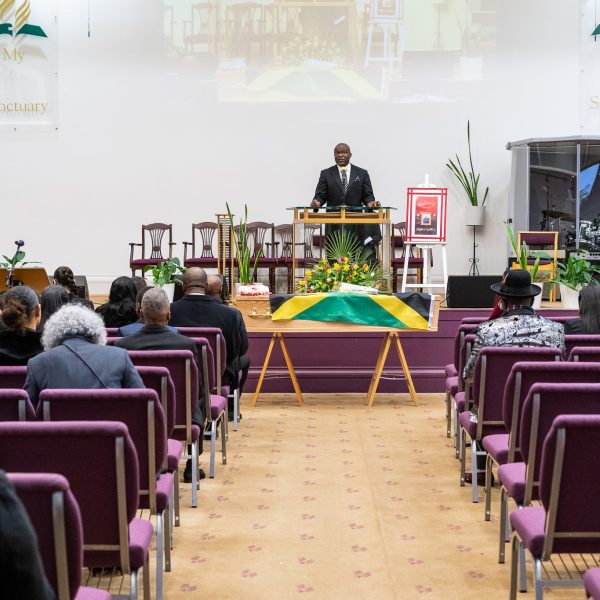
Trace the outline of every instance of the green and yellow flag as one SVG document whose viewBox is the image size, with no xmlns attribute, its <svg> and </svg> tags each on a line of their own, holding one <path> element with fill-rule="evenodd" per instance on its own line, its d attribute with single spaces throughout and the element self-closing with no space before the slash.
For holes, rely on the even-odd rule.
<svg viewBox="0 0 600 600">
<path fill-rule="evenodd" d="M 335 322 L 346 322 L 380 327 L 409 328 L 427 330 L 431 325 L 435 304 L 433 295 L 420 293 L 401 293 L 393 295 L 364 295 L 348 293 L 321 293 L 301 295 L 271 295 L 272 320 L 305 320 Z"/>
</svg>

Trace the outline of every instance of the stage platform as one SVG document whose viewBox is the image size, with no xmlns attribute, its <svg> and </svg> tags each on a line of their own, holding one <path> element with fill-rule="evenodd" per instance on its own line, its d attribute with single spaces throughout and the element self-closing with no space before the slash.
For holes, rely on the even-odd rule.
<svg viewBox="0 0 600 600">
<path fill-rule="evenodd" d="M 367 333 L 358 334 L 335 333 L 315 334 L 285 333 L 286 345 L 294 366 L 301 390 L 308 393 L 367 393 L 380 347 L 383 333 Z M 444 367 L 453 360 L 455 334 L 462 319 L 468 316 L 488 316 L 491 309 L 440 309 L 438 332 L 413 332 L 401 334 L 402 343 L 416 390 L 423 393 L 445 391 Z M 267 377 L 263 383 L 261 393 L 278 392 L 294 392 L 280 348 L 276 346 L 270 361 Z M 271 337 L 271 333 L 249 333 L 251 366 L 245 389 L 246 394 L 254 391 Z M 390 352 L 377 393 L 407 393 L 406 383 L 401 377 L 401 370 L 397 354 Z M 543 307 L 538 313 L 545 316 L 577 317 L 577 311 Z M 547 306 L 556 307 L 558 303 L 543 303 Z"/>
</svg>

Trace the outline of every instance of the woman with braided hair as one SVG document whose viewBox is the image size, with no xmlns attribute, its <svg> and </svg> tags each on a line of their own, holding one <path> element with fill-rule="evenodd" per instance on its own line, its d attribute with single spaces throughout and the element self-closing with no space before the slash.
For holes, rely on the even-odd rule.
<svg viewBox="0 0 600 600">
<path fill-rule="evenodd" d="M 59 266 L 54 273 L 54 283 L 63 287 L 67 291 L 69 299 L 69 303 L 76 303 L 81 304 L 93 310 L 94 308 L 93 303 L 85 298 L 81 298 L 74 293 L 76 286 L 73 271 L 68 266 Z"/>
<path fill-rule="evenodd" d="M 4 306 L 2 310 L 2 319 L 6 329 L 0 332 L 0 365 L 7 366 L 26 365 L 29 359 L 43 351 L 40 333 L 36 331 L 41 317 L 41 310 L 37 293 L 31 288 L 27 286 L 17 286 L 10 289 L 6 294 L 4 300 Z"/>
</svg>

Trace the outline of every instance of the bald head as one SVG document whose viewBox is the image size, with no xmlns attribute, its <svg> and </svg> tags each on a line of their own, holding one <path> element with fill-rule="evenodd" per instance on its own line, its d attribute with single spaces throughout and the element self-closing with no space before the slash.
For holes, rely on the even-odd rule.
<svg viewBox="0 0 600 600">
<path fill-rule="evenodd" d="M 213 298 L 220 298 L 221 293 L 223 285 L 222 276 L 212 274 L 207 276 L 207 285 L 206 294 Z"/>
<path fill-rule="evenodd" d="M 170 302 L 164 290 L 159 287 L 148 288 L 143 296 L 141 303 L 141 315 L 145 325 L 166 325 L 170 318 Z"/>
<path fill-rule="evenodd" d="M 200 267 L 192 267 L 187 269 L 183 277 L 183 286 L 185 294 L 194 293 L 205 293 L 207 286 L 207 275 L 204 269 Z"/>
</svg>

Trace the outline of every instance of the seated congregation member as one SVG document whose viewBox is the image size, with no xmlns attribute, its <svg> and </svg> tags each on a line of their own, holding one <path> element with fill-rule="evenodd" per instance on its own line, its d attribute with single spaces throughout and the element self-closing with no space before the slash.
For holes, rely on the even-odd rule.
<svg viewBox="0 0 600 600">
<path fill-rule="evenodd" d="M 61 308 L 47 322 L 41 339 L 45 351 L 34 358 L 28 364 L 25 388 L 33 404 L 36 405 L 41 391 L 48 388 L 91 389 L 114 388 L 145 388 L 125 349 L 106 346 L 106 331 L 102 319 L 91 310 L 76 304 L 71 304 Z"/>
<path fill-rule="evenodd" d="M 81 304 L 93 310 L 94 307 L 92 301 L 77 296 L 74 292 L 76 285 L 73 271 L 68 266 L 61 266 L 56 269 L 54 273 L 54 283 L 63 287 L 66 291 L 68 295 L 70 303 L 76 303 Z"/>
<path fill-rule="evenodd" d="M 139 288 L 136 298 L 136 313 L 138 317 L 138 320 L 128 325 L 123 326 L 118 329 L 118 335 L 121 337 L 127 336 L 137 332 L 144 327 L 144 322 L 141 311 L 142 300 L 145 294 L 150 288 L 147 286 Z M 177 333 L 177 329 L 171 326 L 167 326 L 170 331 Z"/>
<path fill-rule="evenodd" d="M 138 331 L 115 342 L 115 346 L 129 350 L 190 350 L 198 364 L 198 356 L 196 344 L 192 339 L 173 331 L 167 326 L 170 316 L 170 303 L 166 294 L 161 287 L 147 289 L 143 294 L 140 313 L 144 324 Z M 202 390 L 200 390 L 198 403 L 192 415 L 192 421 L 203 429 L 204 419 L 202 401 L 203 397 Z M 184 481 L 192 482 L 192 462 L 188 459 L 184 473 Z M 204 478 L 202 469 L 199 477 Z"/>
<path fill-rule="evenodd" d="M 467 361 L 463 374 L 465 380 L 471 379 L 474 366 L 481 348 L 490 346 L 495 347 L 550 347 L 559 348 L 563 354 L 565 350 L 563 325 L 535 314 L 532 306 L 534 297 L 542 292 L 540 286 L 531 283 L 530 273 L 525 270 L 511 270 L 507 275 L 504 281 L 491 286 L 492 290 L 500 296 L 499 307 L 502 311 L 502 316 L 490 321 L 480 324 L 476 331 L 476 336 L 471 353 Z"/>
<path fill-rule="evenodd" d="M 582 288 L 579 294 L 579 309 L 580 317 L 564 322 L 564 328 L 565 334 L 600 334 L 600 286 L 596 285 L 589 285 Z"/>
<path fill-rule="evenodd" d="M 4 307 L 5 299 L 6 292 L 0 292 L 0 331 L 2 331 L 6 330 L 6 326 L 4 324 L 2 320 L 2 311 Z"/>
<path fill-rule="evenodd" d="M 226 368 L 223 378 L 223 384 L 230 386 L 232 390 L 239 389 L 240 397 L 246 379 L 250 363 L 247 353 L 248 349 L 248 337 L 241 314 L 238 310 L 215 301 L 205 294 L 208 285 L 206 272 L 201 267 L 191 267 L 184 273 L 183 282 L 184 297 L 171 305 L 171 315 L 170 324 L 176 327 L 218 327 L 223 334 L 226 344 Z M 232 398 L 229 408 L 229 417 L 233 418 Z M 242 376 L 238 379 L 238 371 L 242 371 Z"/>
<path fill-rule="evenodd" d="M 223 283 L 224 279 L 222 275 L 211 274 L 207 276 L 207 284 L 206 295 L 218 303 L 225 304 L 225 298 L 223 297 L 224 287 Z"/>
<path fill-rule="evenodd" d="M 43 351 L 41 340 L 41 334 L 36 330 L 41 318 L 41 310 L 37 293 L 31 288 L 27 286 L 17 286 L 12 288 L 5 294 L 4 305 L 2 312 L 2 319 L 6 329 L 0 332 L 0 365 L 7 366 L 26 365 L 30 359 Z"/>
<path fill-rule="evenodd" d="M 116 278 L 112 283 L 109 294 L 109 301 L 96 309 L 96 312 L 101 315 L 104 321 L 105 327 L 116 328 L 133 323 L 138 319 L 135 307 L 136 296 L 137 294 L 135 286 L 131 278 L 126 276 Z"/>
<path fill-rule="evenodd" d="M 40 323 L 37 329 L 41 333 L 49 317 L 63 306 L 69 303 L 69 297 L 68 293 L 64 287 L 59 285 L 50 285 L 42 291 L 40 302 L 41 310 L 41 318 Z"/>
</svg>

